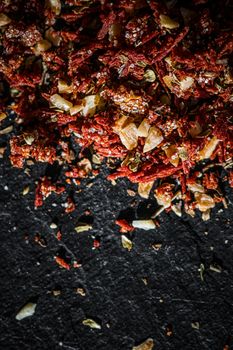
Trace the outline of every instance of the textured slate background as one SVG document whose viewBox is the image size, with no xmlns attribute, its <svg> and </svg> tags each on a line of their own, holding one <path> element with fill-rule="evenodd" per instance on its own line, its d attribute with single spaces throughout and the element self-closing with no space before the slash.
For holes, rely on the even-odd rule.
<svg viewBox="0 0 233 350">
<path fill-rule="evenodd" d="M 0 217 L 1 223 L 0 268 L 0 328 L 0 350 L 36 349 L 115 350 L 129 350 L 150 336 L 154 339 L 156 350 L 170 350 L 174 349 L 191 350 L 223 350 L 225 343 L 233 350 L 232 334 L 233 330 L 233 259 L 232 204 L 227 211 L 221 211 L 221 204 L 217 209 L 210 222 L 202 222 L 199 217 L 190 220 L 186 217 L 178 218 L 174 213 L 162 214 L 160 219 L 161 227 L 151 231 L 136 230 L 131 236 L 134 246 L 131 252 L 122 249 L 119 230 L 114 221 L 118 216 L 145 217 L 155 208 L 152 200 L 142 202 L 141 198 L 127 196 L 126 189 L 134 189 L 133 185 L 121 180 L 115 187 L 101 175 L 92 180 L 85 180 L 82 186 L 83 191 L 79 193 L 71 192 L 78 207 L 71 215 L 64 214 L 64 209 L 61 205 L 67 197 L 67 193 L 61 196 L 51 195 L 42 208 L 35 211 L 33 203 L 34 199 L 35 180 L 45 173 L 51 173 L 51 169 L 43 165 L 32 166 L 30 177 L 21 170 L 11 168 L 6 155 L 0 162 Z M 60 248 L 76 257 L 82 264 L 81 268 L 68 271 L 61 269 L 54 261 L 54 257 Z M 79 219 L 87 209 L 92 212 L 93 230 L 78 234 L 73 230 Z M 15 318 L 17 311 L 30 300 L 37 300 L 36 314 L 19 322 Z M 81 324 L 84 318 L 92 318 L 102 325 L 102 330 L 91 329 Z M 58 243 L 49 224 L 56 222 L 63 235 L 62 241 Z M 43 248 L 33 240 L 36 233 L 43 235 L 47 242 L 47 247 Z M 100 237 L 101 247 L 92 251 L 93 240 L 92 236 Z M 218 264 L 223 268 L 220 274 L 209 269 L 210 264 Z M 75 292 L 80 286 L 87 291 L 84 298 Z M 200 277 L 200 263 L 205 265 L 204 282 Z M 162 243 L 161 249 L 157 252 L 150 246 L 155 243 Z M 31 190 L 26 196 L 22 196 L 22 191 L 28 184 Z M 192 322 L 199 322 L 200 326 L 199 330 L 191 327 Z M 61 294 L 55 297 L 51 291 L 61 289 Z M 167 327 L 172 327 L 173 335 L 167 336 Z M 84 185 L 93 181 L 93 186 L 88 189 Z M 148 284 L 144 285 L 143 278 L 147 278 Z M 227 197 L 233 199 L 232 193 Z"/>
</svg>

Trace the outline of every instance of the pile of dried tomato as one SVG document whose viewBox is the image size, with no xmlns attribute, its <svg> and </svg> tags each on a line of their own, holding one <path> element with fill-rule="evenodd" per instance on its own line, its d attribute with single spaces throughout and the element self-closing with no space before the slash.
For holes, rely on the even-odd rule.
<svg viewBox="0 0 233 350">
<path fill-rule="evenodd" d="M 11 158 L 12 166 L 23 167 L 26 159 L 42 162 L 65 164 L 70 168 L 66 173 L 68 183 L 72 181 L 77 184 L 92 171 L 92 163 L 100 163 L 107 159 L 116 159 L 118 164 L 109 176 L 110 181 L 124 176 L 138 185 L 138 193 L 147 199 L 153 186 L 156 199 L 163 209 L 173 209 L 179 216 L 183 205 L 186 212 L 193 216 L 196 208 L 203 212 L 203 218 L 207 219 L 216 202 L 224 201 L 219 185 L 218 168 L 222 167 L 226 169 L 229 182 L 233 187 L 233 174 L 231 170 L 233 151 L 233 8 L 229 1 L 194 0 L 190 1 L 122 0 L 117 1 L 95 0 L 30 0 L 1 0 L 0 7 L 0 86 L 4 93 L 1 103 L 1 118 L 12 109 L 17 115 L 16 123 L 21 124 L 20 133 L 10 139 Z M 41 205 L 43 200 L 53 191 L 61 193 L 65 188 L 54 184 L 47 178 L 39 180 L 36 196 L 36 206 Z M 91 152 L 91 161 L 84 157 L 86 148 Z M 74 143 L 81 147 L 80 152 L 74 151 Z M 73 211 L 73 203 L 69 202 L 67 211 Z"/>
</svg>

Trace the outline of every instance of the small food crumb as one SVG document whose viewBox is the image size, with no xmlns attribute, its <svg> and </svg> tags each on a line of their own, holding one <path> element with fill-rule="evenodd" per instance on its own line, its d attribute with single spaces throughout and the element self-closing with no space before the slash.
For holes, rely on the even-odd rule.
<svg viewBox="0 0 233 350">
<path fill-rule="evenodd" d="M 82 288 L 77 288 L 76 291 L 77 294 L 79 294 L 84 297 L 86 294 L 85 290 Z"/>
<path fill-rule="evenodd" d="M 128 250 L 129 251 L 132 249 L 133 245 L 132 241 L 129 239 L 124 235 L 122 235 L 121 238 L 121 240 L 123 248 Z"/>
<path fill-rule="evenodd" d="M 53 290 L 52 293 L 55 297 L 61 295 L 61 290 Z"/>
<path fill-rule="evenodd" d="M 37 304 L 35 303 L 30 302 L 28 303 L 21 308 L 17 314 L 16 317 L 17 320 L 20 321 L 25 318 L 28 317 L 32 316 L 35 312 Z"/>
<path fill-rule="evenodd" d="M 128 195 L 132 197 L 134 197 L 136 194 L 136 192 L 132 190 L 128 189 L 127 192 Z"/>
<path fill-rule="evenodd" d="M 23 190 L 22 192 L 22 196 L 23 194 L 24 196 L 28 194 L 30 189 L 29 185 L 28 187 L 27 185 Z"/>
<path fill-rule="evenodd" d="M 191 325 L 192 328 L 195 329 L 199 329 L 200 327 L 200 326 L 199 322 L 192 322 Z"/>
<path fill-rule="evenodd" d="M 173 332 L 171 324 L 170 326 L 169 324 L 166 328 L 166 335 L 169 337 L 173 335 Z"/>
<path fill-rule="evenodd" d="M 156 243 L 152 245 L 152 248 L 157 251 L 161 249 L 160 248 L 162 247 L 162 244 L 160 243 Z"/>
<path fill-rule="evenodd" d="M 101 325 L 100 325 L 95 321 L 92 319 L 86 319 L 82 321 L 82 324 L 91 328 L 96 329 L 101 329 Z"/>
<path fill-rule="evenodd" d="M 201 267 L 197 270 L 199 271 L 201 280 L 204 281 L 204 276 L 205 268 L 204 264 L 201 263 L 200 266 Z"/>
<path fill-rule="evenodd" d="M 149 219 L 151 220 L 134 220 L 132 223 L 132 225 L 133 227 L 141 229 L 146 230 L 154 229 L 156 226 L 153 220 Z"/>
<path fill-rule="evenodd" d="M 62 258 L 58 256 L 56 256 L 55 259 L 56 263 L 62 268 L 69 270 L 70 270 L 70 265 Z"/>
<path fill-rule="evenodd" d="M 148 339 L 144 341 L 144 342 L 137 346 L 135 346 L 131 349 L 134 350 L 152 350 L 154 347 L 154 342 L 152 338 L 148 338 Z"/>
<path fill-rule="evenodd" d="M 56 237 L 58 241 L 61 241 L 62 237 L 62 235 L 61 231 L 59 231 L 56 233 Z"/>
<path fill-rule="evenodd" d="M 46 239 L 40 234 L 37 233 L 34 238 L 34 241 L 40 245 L 42 247 L 46 247 L 47 245 Z"/>
<path fill-rule="evenodd" d="M 221 273 L 222 271 L 222 270 L 221 266 L 220 266 L 216 264 L 211 264 L 209 268 L 210 270 L 217 273 Z"/>
<path fill-rule="evenodd" d="M 79 233 L 91 230 L 92 229 L 92 225 L 83 223 L 84 224 L 80 223 L 79 224 L 79 225 L 75 227 L 75 231 L 78 233 Z"/>
</svg>

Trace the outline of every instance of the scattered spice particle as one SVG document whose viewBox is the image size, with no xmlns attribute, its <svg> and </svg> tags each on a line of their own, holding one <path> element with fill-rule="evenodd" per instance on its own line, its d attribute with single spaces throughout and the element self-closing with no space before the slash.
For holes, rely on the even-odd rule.
<svg viewBox="0 0 233 350">
<path fill-rule="evenodd" d="M 217 273 L 221 273 L 222 271 L 222 270 L 221 266 L 220 266 L 216 264 L 211 264 L 209 268 L 210 270 Z"/>
<path fill-rule="evenodd" d="M 53 192 L 60 194 L 64 192 L 65 191 L 65 187 L 64 186 L 56 185 L 52 184 L 51 179 L 50 181 L 47 177 L 43 177 L 43 178 L 39 180 L 36 188 L 36 192 L 35 199 L 34 204 L 35 202 L 35 208 L 42 206 L 44 200 Z"/>
<path fill-rule="evenodd" d="M 61 290 L 53 290 L 52 293 L 55 297 L 61 295 Z"/>
<path fill-rule="evenodd" d="M 20 321 L 25 318 L 28 317 L 32 316 L 35 312 L 37 304 L 35 303 L 29 302 L 20 309 L 16 316 L 16 320 Z"/>
<path fill-rule="evenodd" d="M 156 243 L 152 245 L 152 248 L 156 251 L 160 250 L 160 249 L 162 246 L 162 244 L 160 243 Z"/>
<path fill-rule="evenodd" d="M 203 263 L 201 263 L 200 266 L 201 267 L 197 270 L 199 271 L 201 280 L 204 281 L 204 277 L 205 267 Z"/>
<path fill-rule="evenodd" d="M 80 268 L 82 265 L 76 261 L 73 261 L 73 268 Z"/>
<path fill-rule="evenodd" d="M 51 229 L 56 229 L 57 227 L 57 225 L 55 223 L 51 223 L 50 226 Z"/>
<path fill-rule="evenodd" d="M 86 297 L 86 293 L 84 289 L 82 288 L 77 288 L 76 291 L 77 294 L 79 294 L 84 297 L 85 295 Z"/>
<path fill-rule="evenodd" d="M 22 194 L 23 196 L 27 195 L 29 192 L 30 188 L 31 187 L 27 186 L 23 189 Z"/>
<path fill-rule="evenodd" d="M 199 322 L 193 322 L 192 321 L 191 326 L 193 329 L 197 329 L 197 331 L 200 327 L 200 326 Z"/>
<path fill-rule="evenodd" d="M 92 229 L 92 225 L 84 223 L 79 223 L 78 226 L 75 227 L 75 230 L 78 234 L 79 233 L 91 230 Z"/>
<path fill-rule="evenodd" d="M 58 241 L 61 241 L 62 237 L 62 235 L 61 231 L 59 231 L 56 233 L 56 237 Z"/>
<path fill-rule="evenodd" d="M 62 268 L 69 270 L 70 270 L 70 265 L 62 258 L 58 256 L 56 256 L 55 259 L 56 263 Z"/>
<path fill-rule="evenodd" d="M 82 324 L 91 328 L 96 329 L 101 329 L 101 325 L 97 323 L 97 322 L 92 319 L 86 319 L 82 321 Z"/>
<path fill-rule="evenodd" d="M 169 337 L 173 335 L 172 325 L 168 325 L 166 328 L 166 335 Z"/>
<path fill-rule="evenodd" d="M 120 226 L 120 232 L 122 233 L 131 232 L 135 229 L 134 228 L 131 224 L 129 224 L 127 220 L 123 219 L 119 219 L 115 221 L 116 225 Z"/>
<path fill-rule="evenodd" d="M 28 176 L 30 177 L 31 176 L 30 173 L 30 169 L 29 168 L 25 168 L 24 173 Z"/>
<path fill-rule="evenodd" d="M 25 243 L 28 244 L 29 244 L 29 235 L 27 232 L 24 236 Z"/>
<path fill-rule="evenodd" d="M 129 189 L 128 188 L 127 193 L 129 196 L 134 197 L 136 195 L 135 191 Z"/>
<path fill-rule="evenodd" d="M 132 226 L 135 228 L 137 228 L 145 230 L 150 230 L 156 228 L 156 226 L 153 220 L 149 219 L 150 220 L 135 220 L 132 222 Z"/>
<path fill-rule="evenodd" d="M 46 247 L 47 245 L 47 243 L 44 237 L 37 233 L 34 238 L 34 241 L 40 245 L 42 247 Z"/>
<path fill-rule="evenodd" d="M 70 213 L 74 211 L 75 209 L 75 204 L 73 200 L 71 199 L 73 198 L 68 198 L 66 203 L 65 204 L 65 209 L 66 207 L 65 211 L 66 213 Z"/>
<path fill-rule="evenodd" d="M 148 338 L 148 339 L 144 341 L 144 342 L 137 346 L 135 346 L 131 349 L 134 350 L 150 350 L 154 349 L 154 342 L 152 338 Z"/>
<path fill-rule="evenodd" d="M 133 244 L 131 240 L 129 239 L 124 235 L 121 236 L 121 241 L 123 248 L 129 250 L 127 251 L 131 251 L 133 247 Z"/>
<path fill-rule="evenodd" d="M 93 248 L 91 249 L 98 249 L 100 246 L 100 240 L 96 239 L 94 239 L 93 244 Z"/>
<path fill-rule="evenodd" d="M 91 188 L 93 186 L 93 182 L 90 183 L 86 185 L 87 188 Z"/>
</svg>

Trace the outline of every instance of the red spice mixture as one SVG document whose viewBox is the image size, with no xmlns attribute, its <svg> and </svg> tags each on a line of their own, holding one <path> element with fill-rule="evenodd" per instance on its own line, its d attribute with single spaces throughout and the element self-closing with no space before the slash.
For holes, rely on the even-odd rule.
<svg viewBox="0 0 233 350">
<path fill-rule="evenodd" d="M 42 162 L 65 164 L 69 169 L 66 174 L 68 184 L 73 182 L 78 186 L 81 179 L 91 174 L 97 175 L 98 171 L 92 171 L 92 163 L 98 164 L 106 159 L 116 159 L 118 164 L 109 176 L 110 181 L 124 176 L 138 185 L 139 194 L 144 198 L 148 198 L 151 189 L 155 184 L 155 197 L 164 210 L 172 210 L 179 216 L 183 200 L 186 213 L 193 215 L 196 208 L 203 212 L 203 218 L 208 219 L 210 211 L 223 197 L 219 189 L 219 173 L 214 165 L 228 169 L 232 166 L 233 144 L 233 33 L 232 8 L 229 1 L 192 0 L 181 5 L 177 2 L 133 0 L 106 1 L 50 0 L 44 1 L 2 0 L 0 6 L 0 78 L 1 88 L 6 90 L 0 104 L 2 120 L 6 111 L 13 110 L 17 116 L 16 123 L 22 124 L 21 132 L 10 140 L 12 166 L 23 167 L 27 159 Z M 45 198 L 52 192 L 60 193 L 64 191 L 64 186 L 51 183 L 50 179 L 44 178 L 39 180 L 36 192 L 35 206 L 40 206 Z M 124 220 L 118 220 L 122 233 L 135 229 Z M 65 211 L 70 212 L 74 210 L 74 204 L 70 198 Z M 86 148 L 92 152 L 92 162 L 84 158 Z M 72 148 L 71 143 L 81 146 L 79 154 Z M 231 186 L 233 182 L 232 172 L 228 171 L 228 179 Z M 62 260 L 57 257 L 57 262 L 66 268 Z"/>
</svg>

